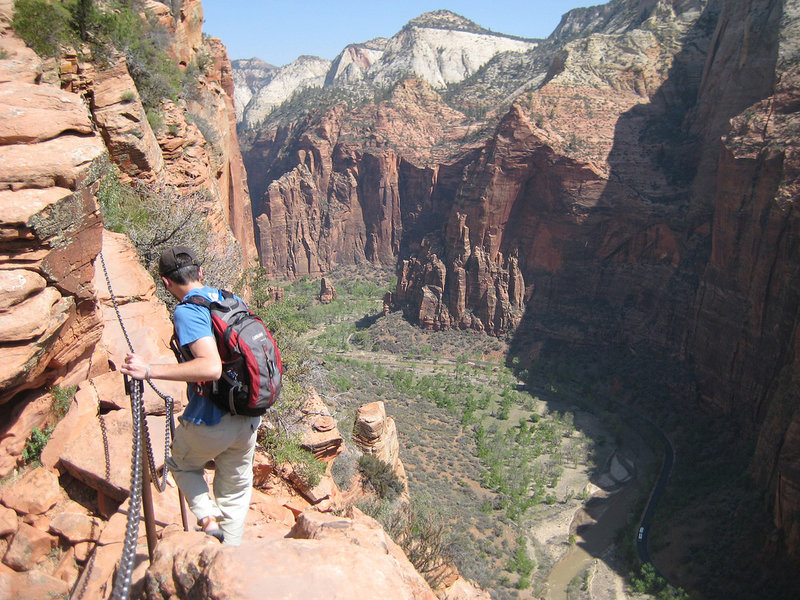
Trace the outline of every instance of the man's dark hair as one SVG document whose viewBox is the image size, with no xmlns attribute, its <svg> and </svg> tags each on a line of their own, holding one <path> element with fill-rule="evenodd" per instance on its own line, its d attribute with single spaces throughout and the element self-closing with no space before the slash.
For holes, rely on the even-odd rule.
<svg viewBox="0 0 800 600">
<path fill-rule="evenodd" d="M 195 281 L 199 281 L 200 277 L 199 272 L 200 267 L 197 259 L 191 248 L 179 246 L 167 250 L 162 253 L 159 260 L 159 271 L 160 275 L 169 279 L 180 285 L 184 285 Z"/>
<path fill-rule="evenodd" d="M 183 285 L 196 281 L 199 281 L 199 266 L 190 264 L 172 271 L 170 274 L 163 275 L 178 284 Z"/>
</svg>

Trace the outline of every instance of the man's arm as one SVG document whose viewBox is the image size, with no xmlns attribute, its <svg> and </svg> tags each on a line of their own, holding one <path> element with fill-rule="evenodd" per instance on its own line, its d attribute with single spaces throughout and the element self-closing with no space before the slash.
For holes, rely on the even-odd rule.
<svg viewBox="0 0 800 600">
<path fill-rule="evenodd" d="M 149 364 L 136 354 L 128 353 L 123 364 L 120 368 L 121 372 L 136 379 L 143 379 L 147 378 L 176 381 L 195 382 L 219 380 L 222 373 L 222 365 L 214 337 L 210 336 L 197 339 L 189 345 L 193 358 L 186 362 L 174 364 Z"/>
</svg>

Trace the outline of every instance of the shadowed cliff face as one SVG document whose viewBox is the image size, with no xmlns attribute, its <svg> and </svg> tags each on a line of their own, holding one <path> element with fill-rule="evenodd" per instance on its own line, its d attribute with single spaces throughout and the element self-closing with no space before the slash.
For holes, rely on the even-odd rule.
<svg viewBox="0 0 800 600">
<path fill-rule="evenodd" d="M 572 222 L 555 246 L 562 246 L 559 268 L 550 273 L 525 261 L 526 282 L 535 288 L 514 344 L 523 354 L 533 341 L 551 339 L 595 345 L 601 341 L 662 352 L 689 365 L 695 376 L 701 409 L 731 416 L 757 444 L 750 471 L 764 489 L 778 542 L 794 559 L 800 558 L 800 486 L 797 384 L 798 249 L 796 129 L 797 125 L 796 4 L 772 1 L 712 4 L 706 14 L 720 10 L 701 80 L 683 66 L 692 62 L 682 59 L 649 105 L 637 106 L 620 116 L 609 161 L 611 177 L 597 204 L 580 224 Z M 657 198 L 640 182 L 659 181 Z M 650 164 L 634 163 L 630 159 L 636 152 Z"/>
</svg>

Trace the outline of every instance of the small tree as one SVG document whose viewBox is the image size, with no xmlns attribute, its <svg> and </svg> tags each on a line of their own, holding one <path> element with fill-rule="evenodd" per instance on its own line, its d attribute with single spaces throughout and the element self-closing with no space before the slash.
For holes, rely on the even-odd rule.
<svg viewBox="0 0 800 600">
<path fill-rule="evenodd" d="M 378 495 L 381 499 L 392 500 L 398 496 L 404 491 L 404 487 L 397 475 L 389 464 L 382 461 L 372 454 L 365 454 L 360 457 L 358 464 L 363 477 L 367 483 Z"/>
<path fill-rule="evenodd" d="M 71 36 L 70 15 L 60 2 L 50 2 L 46 0 L 15 0 L 12 21 L 12 26 L 16 33 L 38 54 L 42 56 L 52 57 L 58 55 L 62 45 L 69 43 Z"/>
<path fill-rule="evenodd" d="M 446 567 L 450 561 L 446 523 L 442 516 L 434 512 L 418 501 L 415 505 L 404 503 L 383 518 L 382 523 L 387 532 L 401 547 L 412 564 L 434 590 L 439 587 L 447 573 Z"/>
</svg>

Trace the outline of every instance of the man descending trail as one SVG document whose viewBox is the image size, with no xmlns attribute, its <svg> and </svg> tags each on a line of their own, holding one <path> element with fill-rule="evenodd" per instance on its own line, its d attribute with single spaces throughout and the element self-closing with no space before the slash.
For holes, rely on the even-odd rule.
<svg viewBox="0 0 800 600">
<path fill-rule="evenodd" d="M 183 302 L 192 296 L 198 295 L 212 302 L 220 301 L 220 290 L 202 285 L 203 270 L 191 248 L 178 246 L 162 253 L 159 262 L 159 272 L 166 289 L 181 302 L 174 311 L 175 334 L 184 354 L 191 358 L 177 364 L 153 364 L 130 352 L 120 370 L 125 374 L 138 379 L 157 379 L 187 382 L 189 403 L 180 418 L 167 464 L 202 529 L 228 545 L 240 545 L 251 496 L 253 476 L 252 466 L 260 417 L 235 415 L 219 407 L 205 392 L 203 384 L 219 380 L 222 373 L 222 363 L 213 331 L 210 311 L 205 306 Z M 211 460 L 215 462 L 214 501 L 210 495 L 204 476 L 204 465 Z"/>
</svg>

